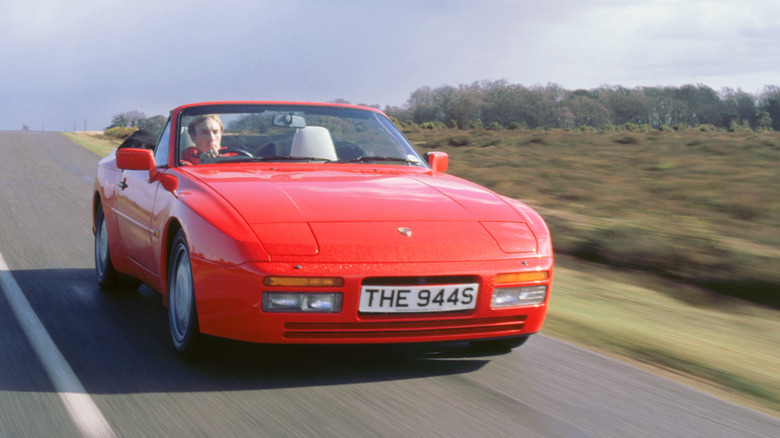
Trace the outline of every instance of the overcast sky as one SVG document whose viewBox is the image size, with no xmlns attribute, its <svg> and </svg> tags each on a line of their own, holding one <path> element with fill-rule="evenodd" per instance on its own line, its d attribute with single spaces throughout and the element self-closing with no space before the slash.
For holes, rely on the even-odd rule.
<svg viewBox="0 0 780 438">
<path fill-rule="evenodd" d="M 0 129 L 67 130 L 104 129 L 114 114 L 137 109 L 148 116 L 165 115 L 179 104 L 215 100 L 286 100 L 329 101 L 340 98 L 355 103 L 402 106 L 417 87 L 469 84 L 476 81 L 504 79 L 513 84 L 529 86 L 555 83 L 568 90 L 596 88 L 605 84 L 629 87 L 703 84 L 719 91 L 725 86 L 758 95 L 766 85 L 780 85 L 780 0 L 513 0 L 397 0 L 211 0 L 2 0 L 0 7 Z"/>
</svg>

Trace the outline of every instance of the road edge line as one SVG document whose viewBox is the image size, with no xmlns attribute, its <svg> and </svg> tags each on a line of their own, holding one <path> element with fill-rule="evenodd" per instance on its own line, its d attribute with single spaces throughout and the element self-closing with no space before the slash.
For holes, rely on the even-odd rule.
<svg viewBox="0 0 780 438">
<path fill-rule="evenodd" d="M 55 388 L 68 413 L 83 436 L 88 437 L 113 437 L 117 436 L 81 383 L 53 341 L 14 278 L 1 253 L 0 254 L 0 287 L 3 291 L 9 303 L 13 312 Z"/>
</svg>

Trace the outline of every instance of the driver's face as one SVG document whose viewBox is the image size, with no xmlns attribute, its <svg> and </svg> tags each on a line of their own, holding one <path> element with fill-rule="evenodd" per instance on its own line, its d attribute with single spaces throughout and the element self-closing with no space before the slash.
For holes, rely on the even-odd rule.
<svg viewBox="0 0 780 438">
<path fill-rule="evenodd" d="M 214 147 L 219 148 L 221 143 L 222 131 L 219 124 L 214 119 L 207 119 L 197 125 L 195 129 L 195 134 L 192 139 L 199 153 L 203 153 Z"/>
</svg>

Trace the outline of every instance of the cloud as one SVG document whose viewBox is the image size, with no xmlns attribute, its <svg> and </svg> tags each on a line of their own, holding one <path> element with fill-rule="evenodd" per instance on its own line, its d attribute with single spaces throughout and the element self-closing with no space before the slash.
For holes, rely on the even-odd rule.
<svg viewBox="0 0 780 438">
<path fill-rule="evenodd" d="M 90 129 L 103 129 L 113 114 L 133 110 L 163 115 L 174 106 L 195 101 L 239 99 L 324 101 L 342 98 L 358 103 L 401 106 L 417 87 L 467 84 L 475 81 L 503 79 L 526 86 L 555 82 L 568 89 L 594 88 L 607 83 L 629 87 L 702 83 L 717 88 L 727 86 L 755 92 L 778 75 L 780 59 L 774 52 L 780 37 L 780 4 L 761 1 L 596 1 L 427 1 L 289 0 L 278 2 L 177 0 L 167 1 L 5 0 L 0 7 L 0 41 L 6 55 L 0 74 L 0 129 L 19 129 L 23 122 L 33 127 L 44 124 L 54 129 L 67 129 L 88 119 Z"/>
</svg>

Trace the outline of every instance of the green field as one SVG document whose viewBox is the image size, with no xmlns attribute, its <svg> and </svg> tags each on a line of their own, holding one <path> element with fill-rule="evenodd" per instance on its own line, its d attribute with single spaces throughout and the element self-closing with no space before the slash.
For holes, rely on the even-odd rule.
<svg viewBox="0 0 780 438">
<path fill-rule="evenodd" d="M 442 150 L 450 155 L 450 172 L 532 205 L 544 216 L 551 229 L 557 260 L 551 307 L 543 332 L 655 369 L 737 402 L 780 417 L 780 199 L 780 134 L 683 131 L 632 132 L 507 130 L 497 131 L 405 128 L 405 133 L 421 151 Z M 97 137 L 76 140 L 93 145 L 101 156 L 109 152 L 112 142 L 96 145 Z"/>
</svg>

